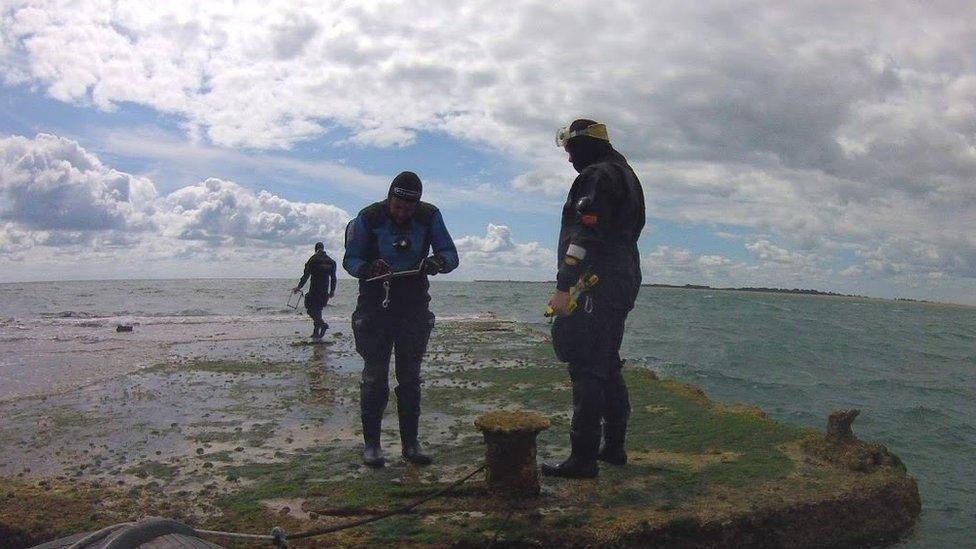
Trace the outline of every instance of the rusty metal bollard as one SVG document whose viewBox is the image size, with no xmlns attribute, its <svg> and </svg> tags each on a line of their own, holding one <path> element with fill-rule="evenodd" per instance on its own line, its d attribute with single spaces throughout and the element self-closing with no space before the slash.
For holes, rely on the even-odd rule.
<svg viewBox="0 0 976 549">
<path fill-rule="evenodd" d="M 527 412 L 496 411 L 481 415 L 475 421 L 475 426 L 483 433 L 486 445 L 486 484 L 490 494 L 506 498 L 517 499 L 537 496 L 540 492 L 539 475 L 536 460 L 536 437 L 538 433 L 550 427 L 550 420 L 538 414 Z"/>
<path fill-rule="evenodd" d="M 828 418 L 828 423 L 826 431 L 826 439 L 835 441 L 848 442 L 857 440 L 852 430 L 852 424 L 856 418 L 861 412 L 857 409 L 848 409 L 846 410 L 837 410 L 831 413 Z"/>
</svg>

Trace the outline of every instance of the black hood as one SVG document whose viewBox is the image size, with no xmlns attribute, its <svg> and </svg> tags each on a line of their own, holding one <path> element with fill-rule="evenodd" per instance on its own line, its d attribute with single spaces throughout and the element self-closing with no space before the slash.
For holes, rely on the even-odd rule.
<svg viewBox="0 0 976 549">
<path fill-rule="evenodd" d="M 419 177 L 415 173 L 408 171 L 404 171 L 397 175 L 393 180 L 390 186 L 388 194 L 388 198 L 397 198 L 409 201 L 419 201 L 422 195 L 422 183 Z"/>
<path fill-rule="evenodd" d="M 587 167 L 603 160 L 614 151 L 610 143 L 603 140 L 587 136 L 578 136 L 570 139 L 567 143 L 567 150 L 570 155 L 571 161 L 576 171 L 581 173 Z"/>
</svg>

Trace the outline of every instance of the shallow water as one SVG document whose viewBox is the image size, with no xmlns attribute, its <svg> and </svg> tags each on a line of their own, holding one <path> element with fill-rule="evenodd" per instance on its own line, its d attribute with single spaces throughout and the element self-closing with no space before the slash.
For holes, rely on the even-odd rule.
<svg viewBox="0 0 976 549">
<path fill-rule="evenodd" d="M 778 419 L 821 428 L 829 411 L 853 406 L 863 410 L 854 427 L 861 438 L 882 441 L 901 457 L 919 481 L 923 502 L 922 521 L 909 547 L 968 546 L 976 529 L 976 480 L 971 476 L 976 430 L 976 308 L 856 299 L 714 291 L 644 288 L 629 319 L 623 354 L 673 377 L 698 384 L 715 400 L 756 404 Z M 285 306 L 292 280 L 119 281 L 0 285 L 0 400 L 60 391 L 186 355 L 212 354 L 214 359 L 263 353 L 258 342 L 269 337 L 293 339 L 311 330 L 306 316 Z M 489 314 L 547 328 L 540 315 L 550 287 L 543 284 L 463 283 L 435 281 L 432 308 L 442 318 Z M 325 317 L 345 322 L 355 302 L 355 284 L 344 279 Z M 275 345 L 277 359 L 288 360 L 309 350 Z M 132 334 L 115 333 L 116 324 L 134 324 Z M 357 367 L 355 356 L 342 369 Z"/>
</svg>

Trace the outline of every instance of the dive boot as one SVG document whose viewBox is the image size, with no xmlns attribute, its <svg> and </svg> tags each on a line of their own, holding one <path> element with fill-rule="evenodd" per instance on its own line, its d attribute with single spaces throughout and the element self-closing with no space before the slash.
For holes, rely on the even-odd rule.
<svg viewBox="0 0 976 549">
<path fill-rule="evenodd" d="M 411 442 L 403 444 L 402 453 L 403 458 L 407 461 L 414 464 L 423 466 L 430 465 L 432 461 L 431 457 L 421 452 L 419 445 L 415 439 Z"/>
<path fill-rule="evenodd" d="M 363 463 L 367 466 L 373 468 L 382 468 L 386 464 L 380 442 L 380 423 L 363 420 L 364 445 L 363 454 Z"/>
<path fill-rule="evenodd" d="M 542 475 L 569 478 L 593 478 L 598 476 L 599 468 L 596 456 L 598 452 L 600 440 L 600 433 L 583 432 L 573 429 L 570 434 L 571 444 L 570 456 L 564 461 L 557 465 L 544 464 L 541 468 Z"/>
<path fill-rule="evenodd" d="M 626 428 L 626 424 L 618 425 L 605 424 L 603 431 L 603 445 L 597 456 L 598 460 L 614 465 L 621 466 L 627 464 L 627 455 L 624 446 Z"/>
<path fill-rule="evenodd" d="M 396 388 L 395 392 L 397 397 L 399 426 L 402 448 L 402 455 L 405 460 L 416 465 L 426 466 L 432 464 L 432 459 L 421 452 L 418 440 L 420 406 L 419 397 L 419 389 L 411 390 L 401 385 Z"/>
<path fill-rule="evenodd" d="M 596 459 L 612 465 L 622 466 L 627 463 L 627 455 L 622 446 L 614 448 L 606 446 L 604 446 L 600 451 Z"/>
<path fill-rule="evenodd" d="M 363 463 L 369 467 L 374 468 L 381 468 L 385 466 L 385 461 L 379 440 L 377 439 L 365 440 L 363 455 Z"/>
<path fill-rule="evenodd" d="M 557 465 L 542 464 L 541 469 L 541 473 L 546 476 L 550 476 L 568 478 L 594 478 L 598 476 L 599 470 L 598 463 L 594 460 L 587 462 L 582 461 L 571 455 L 567 460 Z"/>
</svg>

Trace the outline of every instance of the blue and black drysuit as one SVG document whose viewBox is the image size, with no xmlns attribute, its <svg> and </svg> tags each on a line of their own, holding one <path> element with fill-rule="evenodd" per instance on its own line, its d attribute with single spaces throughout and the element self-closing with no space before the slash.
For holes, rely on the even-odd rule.
<svg viewBox="0 0 976 549">
<path fill-rule="evenodd" d="M 379 436 L 380 423 L 389 398 L 389 364 L 391 356 L 395 353 L 396 392 L 401 440 L 416 441 L 420 410 L 420 367 L 434 323 L 434 316 L 429 310 L 429 282 L 426 274 L 391 279 L 388 307 L 383 306 L 385 293 L 382 281 L 367 282 L 371 263 L 378 259 L 384 260 L 394 272 L 417 269 L 430 251 L 442 261 L 442 274 L 455 269 L 459 262 L 457 251 L 439 210 L 431 204 L 420 202 L 412 219 L 400 227 L 390 215 L 388 199 L 373 204 L 362 210 L 347 228 L 343 266 L 349 274 L 359 279 L 359 297 L 352 319 L 357 351 L 364 360 L 361 386 L 361 412 L 365 437 Z"/>
</svg>

